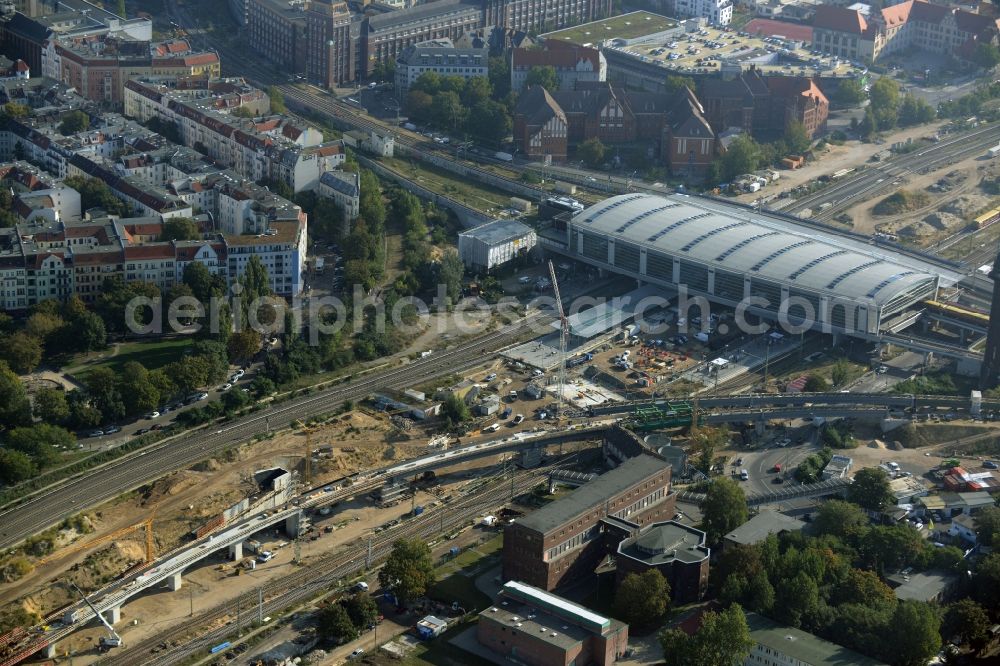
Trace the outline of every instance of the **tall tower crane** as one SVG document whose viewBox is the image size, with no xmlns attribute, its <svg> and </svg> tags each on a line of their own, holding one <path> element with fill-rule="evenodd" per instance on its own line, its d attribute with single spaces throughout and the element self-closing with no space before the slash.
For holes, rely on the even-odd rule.
<svg viewBox="0 0 1000 666">
<path fill-rule="evenodd" d="M 569 333 L 569 324 L 564 312 L 554 265 L 550 259 L 548 265 L 554 293 L 556 307 L 560 322 L 560 347 L 558 381 L 559 385 L 558 390 L 557 414 L 558 425 L 562 426 L 564 411 L 564 402 L 566 359 L 567 341 Z"/>
<path fill-rule="evenodd" d="M 117 540 L 141 529 L 145 529 L 145 563 L 150 565 L 155 559 L 155 547 L 153 527 L 153 522 L 158 508 L 158 504 L 146 519 L 133 525 L 118 530 L 96 539 L 85 542 L 81 542 L 53 552 L 37 561 L 36 565 L 41 565 L 77 552 L 112 541 Z"/>
<path fill-rule="evenodd" d="M 108 637 L 101 637 L 100 642 L 100 648 L 105 649 L 123 646 L 123 641 L 121 637 L 115 630 L 111 624 L 98 611 L 75 583 L 73 586 L 93 612 L 99 620 L 105 627 L 109 633 Z"/>
</svg>

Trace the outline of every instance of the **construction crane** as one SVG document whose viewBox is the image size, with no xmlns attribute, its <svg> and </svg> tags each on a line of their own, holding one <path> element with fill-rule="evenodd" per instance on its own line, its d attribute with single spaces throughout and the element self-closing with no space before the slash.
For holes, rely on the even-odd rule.
<svg viewBox="0 0 1000 666">
<path fill-rule="evenodd" d="M 74 582 L 73 586 L 93 612 L 99 620 L 105 627 L 109 633 L 109 636 L 100 638 L 100 647 L 104 650 L 123 646 L 123 641 L 120 635 L 115 631 L 113 627 L 98 611 L 76 584 Z"/>
<path fill-rule="evenodd" d="M 38 561 L 36 565 L 42 565 L 71 554 L 121 538 L 141 529 L 145 528 L 145 563 L 150 564 L 155 560 L 154 547 L 154 541 L 153 522 L 158 505 L 146 519 L 140 522 L 113 532 L 93 540 L 72 545 L 49 554 Z"/>
<path fill-rule="evenodd" d="M 554 293 L 556 307 L 560 322 L 560 348 L 558 378 L 557 424 L 561 426 L 563 422 L 566 360 L 567 341 L 569 333 L 569 324 L 564 312 L 554 265 L 550 259 L 548 265 Z"/>
</svg>

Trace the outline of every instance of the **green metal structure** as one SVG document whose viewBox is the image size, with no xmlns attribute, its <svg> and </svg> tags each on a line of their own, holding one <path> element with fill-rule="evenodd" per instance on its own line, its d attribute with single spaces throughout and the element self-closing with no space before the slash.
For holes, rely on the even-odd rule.
<svg viewBox="0 0 1000 666">
<path fill-rule="evenodd" d="M 649 405 L 638 406 L 633 414 L 626 420 L 625 427 L 635 431 L 647 431 L 691 425 L 693 409 L 689 403 L 685 401 L 679 402 L 666 402 Z"/>
</svg>

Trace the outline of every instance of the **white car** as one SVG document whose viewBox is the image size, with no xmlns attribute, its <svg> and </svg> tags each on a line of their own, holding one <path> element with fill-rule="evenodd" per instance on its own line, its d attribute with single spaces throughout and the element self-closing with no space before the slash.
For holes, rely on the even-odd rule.
<svg viewBox="0 0 1000 666">
<path fill-rule="evenodd" d="M 157 411 L 153 411 L 146 416 L 147 419 L 153 419 L 158 418 L 161 414 Z"/>
<path fill-rule="evenodd" d="M 221 392 L 222 391 L 227 391 L 231 389 L 233 385 L 231 383 L 227 383 L 220 387 Z"/>
<path fill-rule="evenodd" d="M 364 650 L 362 648 L 358 648 L 353 651 L 350 654 L 347 658 L 350 659 L 355 659 L 359 657 L 364 654 Z"/>
<path fill-rule="evenodd" d="M 485 382 L 490 382 L 496 379 L 498 374 L 494 373 L 489 373 L 485 378 Z"/>
<path fill-rule="evenodd" d="M 515 415 L 512 421 L 512 425 L 517 425 L 523 422 L 524 418 L 525 417 L 521 414 L 516 414 L 518 415 Z"/>
<path fill-rule="evenodd" d="M 494 423 L 490 425 L 483 428 L 483 432 L 495 432 L 500 429 L 500 424 L 498 423 Z"/>
</svg>

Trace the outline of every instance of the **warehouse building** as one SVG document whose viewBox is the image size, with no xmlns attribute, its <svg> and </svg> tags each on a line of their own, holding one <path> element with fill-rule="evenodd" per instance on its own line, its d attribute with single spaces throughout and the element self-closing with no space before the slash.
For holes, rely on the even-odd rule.
<svg viewBox="0 0 1000 666">
<path fill-rule="evenodd" d="M 555 232 L 560 240 L 547 240 L 545 246 L 602 269 L 680 291 L 731 307 L 744 302 L 747 312 L 797 327 L 874 339 L 891 325 L 893 319 L 958 278 L 934 265 L 849 236 L 829 233 L 775 216 L 713 200 L 679 195 L 662 196 L 636 193 L 614 196 L 573 216 L 563 231 Z"/>
<path fill-rule="evenodd" d="M 490 650 L 505 661 L 532 666 L 611 666 L 626 654 L 628 641 L 628 625 L 612 618 L 603 617 L 584 607 L 540 589 L 516 582 L 509 582 L 502 588 L 493 605 L 480 613 L 476 631 L 479 644 Z"/>
<path fill-rule="evenodd" d="M 652 455 L 640 454 L 574 491 L 569 495 L 517 520 L 505 529 L 502 563 L 504 579 L 521 581 L 546 590 L 553 590 L 566 581 L 578 581 L 593 574 L 596 565 L 624 539 L 635 534 L 644 525 L 671 519 L 674 515 L 676 495 L 671 488 L 671 465 Z"/>
<path fill-rule="evenodd" d="M 531 227 L 514 220 L 494 220 L 460 233 L 458 239 L 459 256 L 467 266 L 488 270 L 508 262 L 530 251 L 537 243 L 536 232 Z"/>
</svg>

